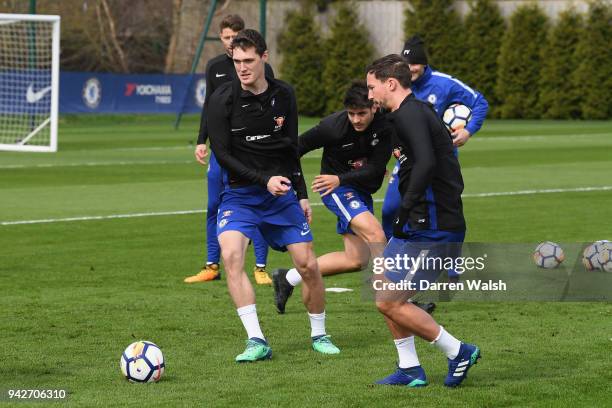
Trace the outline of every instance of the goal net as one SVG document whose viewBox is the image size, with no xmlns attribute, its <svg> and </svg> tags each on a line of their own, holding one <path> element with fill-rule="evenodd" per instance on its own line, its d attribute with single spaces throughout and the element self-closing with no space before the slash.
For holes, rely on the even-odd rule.
<svg viewBox="0 0 612 408">
<path fill-rule="evenodd" d="M 8 14 L 0 14 L 0 150 L 25 151 L 57 151 L 57 135 L 59 76 L 59 52 L 60 16 Z"/>
</svg>

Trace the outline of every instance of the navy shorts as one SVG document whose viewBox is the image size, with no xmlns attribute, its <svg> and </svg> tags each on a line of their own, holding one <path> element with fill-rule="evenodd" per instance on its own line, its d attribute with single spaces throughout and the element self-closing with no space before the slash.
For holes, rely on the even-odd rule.
<svg viewBox="0 0 612 408">
<path fill-rule="evenodd" d="M 402 239 L 394 237 L 388 242 L 383 254 L 383 258 L 402 259 L 399 267 L 389 268 L 384 273 L 385 277 L 390 281 L 397 283 L 401 281 L 414 282 L 416 287 L 420 287 L 420 281 L 435 282 L 443 271 L 447 271 L 449 262 L 461 256 L 461 247 L 465 237 L 465 232 L 455 232 L 435 230 L 425 230 L 421 231 L 412 231 L 409 239 Z"/>
<path fill-rule="evenodd" d="M 337 215 L 337 223 L 336 230 L 338 234 L 353 233 L 349 226 L 351 220 L 358 215 L 367 211 L 374 213 L 373 202 L 371 195 L 360 191 L 350 186 L 339 186 L 331 193 L 321 198 L 324 204 L 332 213 Z"/>
<path fill-rule="evenodd" d="M 269 246 L 276 250 L 285 251 L 287 245 L 303 242 L 312 242 L 312 232 L 293 189 L 283 196 L 273 196 L 265 187 L 253 185 L 245 187 L 225 189 L 222 194 L 217 219 L 217 230 L 218 236 L 228 230 L 239 231 L 252 240 L 258 229 Z"/>
</svg>

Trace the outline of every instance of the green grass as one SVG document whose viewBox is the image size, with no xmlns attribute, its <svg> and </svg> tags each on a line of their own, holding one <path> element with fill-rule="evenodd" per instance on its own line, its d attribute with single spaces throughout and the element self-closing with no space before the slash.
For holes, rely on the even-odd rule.
<svg viewBox="0 0 612 408">
<path fill-rule="evenodd" d="M 184 285 L 181 279 L 197 271 L 204 257 L 204 218 L 202 213 L 20 225 L 0 225 L 0 310 L 2 363 L 0 367 L 0 388 L 68 388 L 70 405 L 79 406 L 434 406 L 605 406 L 609 401 L 612 308 L 609 303 L 506 303 L 462 302 L 440 303 L 434 316 L 456 336 L 481 345 L 483 358 L 460 389 L 449 390 L 441 386 L 447 362 L 430 344 L 417 340 L 417 349 L 432 385 L 423 389 L 373 387 L 370 383 L 392 371 L 397 357 L 388 331 L 372 303 L 362 300 L 358 273 L 326 278 L 326 285 L 353 288 L 355 292 L 327 295 L 328 329 L 343 352 L 339 356 L 325 357 L 310 351 L 308 320 L 296 295 L 284 316 L 275 314 L 271 288 L 256 287 L 261 324 L 274 350 L 273 361 L 251 365 L 235 365 L 232 358 L 242 350 L 245 336 L 223 281 L 199 285 Z M 65 117 L 60 124 L 60 151 L 55 154 L 0 153 L 0 222 L 204 209 L 206 198 L 205 169 L 193 161 L 193 142 L 198 120 L 188 116 L 176 133 L 170 117 Z M 612 122 L 492 121 L 459 152 L 466 186 L 464 204 L 468 227 L 468 241 L 530 243 L 549 239 L 562 242 L 583 242 L 612 237 L 611 214 L 612 190 L 482 197 L 477 194 L 538 189 L 569 189 L 612 186 Z M 139 338 L 159 343 L 167 360 L 166 376 L 159 384 L 143 386 L 125 383 L 118 370 L 121 350 Z M 315 251 L 320 254 L 341 248 L 331 214 L 321 206 L 315 206 Z M 317 173 L 319 164 L 317 152 L 302 162 L 308 181 Z M 269 267 L 288 265 L 288 255 L 270 252 Z M 301 131 L 317 121 L 303 119 Z M 249 250 L 248 269 L 254 262 Z"/>
</svg>

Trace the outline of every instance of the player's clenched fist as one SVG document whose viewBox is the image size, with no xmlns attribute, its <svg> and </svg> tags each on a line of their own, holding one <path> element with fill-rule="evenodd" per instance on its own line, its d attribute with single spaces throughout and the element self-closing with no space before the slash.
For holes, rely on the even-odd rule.
<svg viewBox="0 0 612 408">
<path fill-rule="evenodd" d="M 267 187 L 268 191 L 272 194 L 276 196 L 281 196 L 286 194 L 290 189 L 291 183 L 289 179 L 285 177 L 281 176 L 273 176 L 268 180 Z"/>
<path fill-rule="evenodd" d="M 208 154 L 207 145 L 205 144 L 198 144 L 196 147 L 194 154 L 196 159 L 200 164 L 205 165 L 207 164 L 205 160 L 204 159 Z"/>
</svg>

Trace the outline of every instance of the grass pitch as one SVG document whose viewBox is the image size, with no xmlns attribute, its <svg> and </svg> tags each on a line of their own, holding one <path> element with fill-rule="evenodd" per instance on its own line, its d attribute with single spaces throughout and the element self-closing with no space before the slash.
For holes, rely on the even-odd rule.
<svg viewBox="0 0 612 408">
<path fill-rule="evenodd" d="M 400 406 L 605 406 L 609 401 L 612 308 L 609 303 L 510 303 L 460 302 L 440 303 L 434 315 L 452 334 L 481 346 L 483 358 L 460 389 L 449 390 L 442 386 L 447 364 L 440 352 L 419 339 L 416 347 L 431 384 L 423 389 L 376 387 L 371 383 L 393 371 L 397 354 L 383 321 L 372 303 L 361 299 L 360 274 L 346 274 L 326 279 L 326 285 L 353 288 L 353 293 L 327 293 L 328 331 L 343 351 L 339 356 L 321 356 L 310 350 L 308 319 L 296 293 L 287 306 L 287 315 L 276 315 L 270 287 L 256 287 L 261 325 L 275 353 L 271 362 L 237 366 L 232 359 L 243 350 L 245 334 L 222 281 L 187 286 L 181 280 L 199 270 L 205 254 L 204 214 L 206 198 L 205 169 L 192 159 L 198 119 L 189 116 L 178 133 L 171 129 L 172 117 L 67 117 L 60 124 L 60 151 L 55 154 L 0 153 L 0 310 L 2 363 L 0 367 L 0 390 L 66 388 L 70 406 Z M 611 208 L 612 196 L 612 122 L 598 122 L 487 121 L 483 130 L 459 151 L 466 186 L 464 202 L 470 242 L 581 242 L 612 238 Z M 128 384 L 119 373 L 119 355 L 128 344 L 139 339 L 155 341 L 165 354 L 167 369 L 162 382 L 149 385 Z M 341 248 L 331 215 L 313 193 L 315 249 L 318 255 Z M 319 170 L 317 153 L 304 158 L 303 167 L 309 182 Z M 270 251 L 269 268 L 288 265 L 288 255 Z M 300 121 L 302 131 L 316 123 L 311 118 Z M 250 250 L 246 269 L 252 268 L 253 258 Z M 382 199 L 384 188 L 375 197 Z"/>
</svg>

